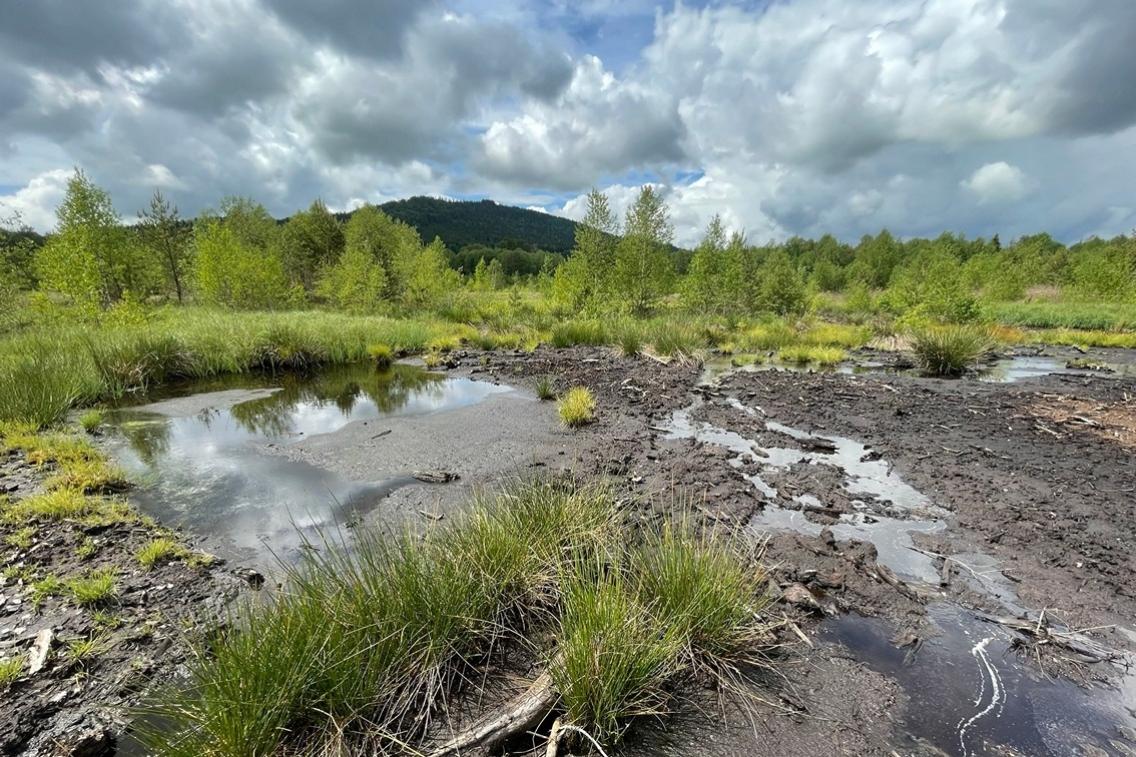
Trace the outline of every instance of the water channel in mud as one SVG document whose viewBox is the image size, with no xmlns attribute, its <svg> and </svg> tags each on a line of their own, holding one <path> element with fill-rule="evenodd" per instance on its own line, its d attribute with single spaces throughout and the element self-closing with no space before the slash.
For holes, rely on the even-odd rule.
<svg viewBox="0 0 1136 757">
<path fill-rule="evenodd" d="M 928 620 L 936 632 L 913 648 L 901 648 L 895 643 L 896 630 L 881 620 L 849 614 L 823 622 L 820 638 L 846 647 L 858 660 L 897 681 L 909 699 L 901 729 L 912 739 L 948 753 L 963 755 L 1010 754 L 1049 755 L 1128 754 L 1124 740 L 1136 732 L 1136 658 L 1120 654 L 1109 666 L 1110 686 L 1081 686 L 1067 680 L 1048 677 L 1019 657 L 1013 632 L 945 599 L 927 605 Z M 724 448 L 734 455 L 730 462 L 752 486 L 764 505 L 747 526 L 756 532 L 787 531 L 817 536 L 824 526 L 808 519 L 807 511 L 822 504 L 813 493 L 795 494 L 791 507 L 784 506 L 768 479 L 796 464 L 834 467 L 841 475 L 855 510 L 828 527 L 837 539 L 868 541 L 876 547 L 879 562 L 911 582 L 937 588 L 939 572 L 929 554 L 915 547 L 913 534 L 942 532 L 949 527 L 949 513 L 901 479 L 888 462 L 857 441 L 839 436 L 812 434 L 765 417 L 764 411 L 729 395 L 719 401 L 763 423 L 765 429 L 797 442 L 799 446 L 765 446 L 731 429 L 695 419 L 704 399 L 674 412 L 664 428 L 668 439 L 690 439 Z M 1038 613 L 1022 606 L 1012 585 L 989 555 L 974 553 L 954 555 L 971 587 L 997 600 L 1011 616 L 1036 620 Z M 1053 364 L 1032 360 L 1009 366 L 993 380 L 1017 380 L 1052 372 Z M 710 365 L 702 384 L 712 386 L 732 369 Z"/>
</svg>

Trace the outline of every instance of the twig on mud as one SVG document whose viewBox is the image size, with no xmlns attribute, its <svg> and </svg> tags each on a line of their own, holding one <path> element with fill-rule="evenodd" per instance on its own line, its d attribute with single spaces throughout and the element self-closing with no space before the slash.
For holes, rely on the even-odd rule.
<svg viewBox="0 0 1136 757">
<path fill-rule="evenodd" d="M 1083 637 L 1083 632 L 1089 630 L 1104 630 L 1112 626 L 1103 626 L 1092 629 L 1074 629 L 1066 631 L 1054 629 L 1046 619 L 1047 608 L 1043 608 L 1036 622 L 1018 618 L 992 615 L 984 613 L 975 613 L 979 619 L 1002 626 L 1022 634 L 1032 641 L 1034 652 L 1040 664 L 1040 647 L 1047 644 L 1061 648 L 1082 658 L 1078 660 L 1070 660 L 1081 664 L 1090 663 L 1110 662 L 1122 659 L 1122 655 L 1102 647 Z"/>
</svg>

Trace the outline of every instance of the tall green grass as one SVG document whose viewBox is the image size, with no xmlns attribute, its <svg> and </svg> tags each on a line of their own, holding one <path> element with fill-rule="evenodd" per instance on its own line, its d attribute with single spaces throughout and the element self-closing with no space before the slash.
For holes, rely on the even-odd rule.
<svg viewBox="0 0 1136 757">
<path fill-rule="evenodd" d="M 931 326 L 914 331 L 912 335 L 912 346 L 919 364 L 924 373 L 934 376 L 959 376 L 985 352 L 990 349 L 991 341 L 989 334 L 986 330 L 969 326 Z"/>
<path fill-rule="evenodd" d="M 290 574 L 287 587 L 269 606 L 248 609 L 191 662 L 189 686 L 165 695 L 156 711 L 166 727 L 145 737 L 159 754 L 279 754 L 297 746 L 319 752 L 322 737 L 356 738 L 390 751 L 412 746 L 425 730 L 439 705 L 462 691 L 480 663 L 499 661 L 498 650 L 518 644 L 538 644 L 537 656 L 551 661 L 551 673 L 567 718 L 602 740 L 615 741 L 635 716 L 663 713 L 673 684 L 699 660 L 754 660 L 769 644 L 766 621 L 762 621 L 764 576 L 752 556 L 715 540 L 667 530 L 638 535 L 623 523 L 611 492 L 596 485 L 572 486 L 561 481 L 537 480 L 515 484 L 450 523 L 419 536 L 386 537 L 364 531 L 350 549 L 326 543 Z"/>
<path fill-rule="evenodd" d="M 1003 324 L 1045 329 L 1067 329 L 1113 331 L 1136 330 L 1136 303 L 1074 302 L 1007 302 L 986 304 L 984 312 L 988 319 Z"/>
<path fill-rule="evenodd" d="M 287 370 L 368 360 L 370 345 L 385 343 L 397 351 L 419 351 L 433 341 L 468 339 L 477 333 L 472 327 L 443 321 L 352 316 L 328 312 L 238 313 L 186 307 L 156 316 L 149 324 L 94 328 L 80 323 L 50 325 L 17 334 L 0 341 L 0 419 L 27 422 L 42 427 L 58 423 L 72 407 L 100 400 L 112 400 L 169 380 L 264 370 Z"/>
</svg>

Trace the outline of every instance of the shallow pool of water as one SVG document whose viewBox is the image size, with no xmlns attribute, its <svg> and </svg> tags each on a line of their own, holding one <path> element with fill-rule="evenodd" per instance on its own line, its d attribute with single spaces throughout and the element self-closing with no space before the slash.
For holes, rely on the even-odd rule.
<svg viewBox="0 0 1136 757">
<path fill-rule="evenodd" d="M 471 405 L 510 388 L 465 378 L 453 378 L 400 364 L 382 372 L 366 365 L 333 369 L 310 376 L 247 377 L 246 381 L 202 384 L 179 387 L 162 400 L 137 407 L 119 409 L 111 415 L 108 446 L 112 456 L 141 484 L 130 495 L 139 508 L 163 522 L 211 538 L 222 553 L 264 565 L 275 554 L 286 559 L 295 555 L 305 539 L 320 539 L 320 530 L 349 526 L 377 506 L 388 493 L 415 480 L 408 475 L 376 481 L 353 480 L 281 454 L 279 449 L 315 435 L 334 432 L 349 423 L 443 412 Z"/>
<path fill-rule="evenodd" d="M 1117 675 L 1115 687 L 1097 685 L 1086 689 L 1067 680 L 1046 677 L 1011 650 L 1011 633 L 953 604 L 939 603 L 928 607 L 928 617 L 941 633 L 926 639 L 916 651 L 893 645 L 894 629 L 878 619 L 847 615 L 825 622 L 820 638 L 842 644 L 873 669 L 895 679 L 909 700 L 900 721 L 901 730 L 952 755 L 1053 755 L 1132 754 L 1136 744 L 1125 739 L 1123 728 L 1135 727 L 1132 675 L 1119 668 L 1108 671 Z"/>
</svg>

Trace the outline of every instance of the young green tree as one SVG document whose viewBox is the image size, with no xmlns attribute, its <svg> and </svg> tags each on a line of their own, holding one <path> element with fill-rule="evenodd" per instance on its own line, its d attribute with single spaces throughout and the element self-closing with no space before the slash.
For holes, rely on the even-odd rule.
<svg viewBox="0 0 1136 757">
<path fill-rule="evenodd" d="M 23 222 L 20 214 L 16 212 L 7 217 L 0 217 L 0 286 L 6 290 L 30 290 L 35 288 L 36 282 L 34 267 L 37 234 Z"/>
<path fill-rule="evenodd" d="M 199 220 L 195 226 L 194 243 L 195 251 L 192 268 L 192 279 L 197 297 L 204 302 L 239 309 L 273 309 L 293 304 L 294 299 L 280 258 L 271 251 L 254 247 L 243 242 L 237 229 L 225 219 L 206 217 Z"/>
<path fill-rule="evenodd" d="M 108 193 L 94 184 L 80 169 L 68 181 L 65 198 L 57 210 L 57 224 L 54 235 L 36 254 L 36 269 L 41 289 L 62 293 L 81 308 L 108 307 L 128 293 L 142 295 L 155 285 L 156 262 L 147 253 L 124 229 Z"/>
<path fill-rule="evenodd" d="M 725 233 L 720 217 L 715 215 L 708 226 L 702 241 L 694 251 L 682 289 L 683 298 L 687 306 L 693 309 L 705 312 L 719 312 L 727 307 L 730 293 L 726 290 L 726 244 Z"/>
<path fill-rule="evenodd" d="M 149 207 L 139 213 L 138 231 L 143 244 L 153 259 L 160 261 L 169 285 L 173 288 L 179 303 L 183 302 L 186 292 L 186 279 L 192 255 L 192 232 L 190 226 L 180 219 L 177 207 L 172 205 L 157 188 L 151 199 Z"/>
<path fill-rule="evenodd" d="M 449 266 L 444 244 L 441 239 L 436 237 L 432 243 L 422 248 L 406 268 L 402 298 L 403 304 L 410 308 L 428 308 L 436 305 L 448 294 L 460 287 L 460 274 Z"/>
<path fill-rule="evenodd" d="M 281 250 L 285 268 L 292 280 L 310 291 L 321 269 L 337 261 L 343 252 L 345 244 L 345 235 L 340 223 L 321 200 L 317 199 L 311 205 L 308 210 L 296 213 L 287 221 L 281 233 Z"/>
<path fill-rule="evenodd" d="M 399 298 L 405 286 L 405 282 L 422 247 L 421 239 L 414 228 L 390 217 L 373 205 L 364 205 L 353 212 L 344 229 L 345 246 L 349 248 L 354 247 L 364 250 L 383 268 L 385 275 L 384 298 L 393 300 Z"/>
<path fill-rule="evenodd" d="M 645 315 L 669 289 L 674 275 L 672 263 L 667 253 L 673 234 L 665 203 L 659 193 L 650 185 L 644 185 L 632 207 L 628 209 L 624 226 L 624 234 L 616 246 L 613 279 L 612 296 L 622 300 L 622 306 L 632 314 Z"/>
<path fill-rule="evenodd" d="M 760 309 L 771 311 L 780 315 L 798 314 L 804 312 L 807 302 L 805 283 L 803 279 L 786 252 L 781 248 L 775 248 L 766 255 L 758 274 L 758 282 L 757 303 Z"/>
<path fill-rule="evenodd" d="M 263 205 L 247 197 L 229 196 L 222 199 L 220 206 L 220 213 L 226 226 L 240 244 L 250 249 L 263 250 L 275 249 L 279 246 L 280 226 Z"/>
<path fill-rule="evenodd" d="M 903 256 L 903 247 L 886 228 L 876 236 L 865 235 L 855 250 L 854 259 L 849 271 L 849 278 L 861 280 L 870 287 L 879 288 L 887 285 L 894 269 Z"/>
<path fill-rule="evenodd" d="M 348 245 L 338 261 L 324 270 L 317 285 L 318 294 L 342 309 L 357 312 L 371 312 L 379 308 L 383 301 L 387 278 L 384 268 L 362 245 Z"/>
</svg>

